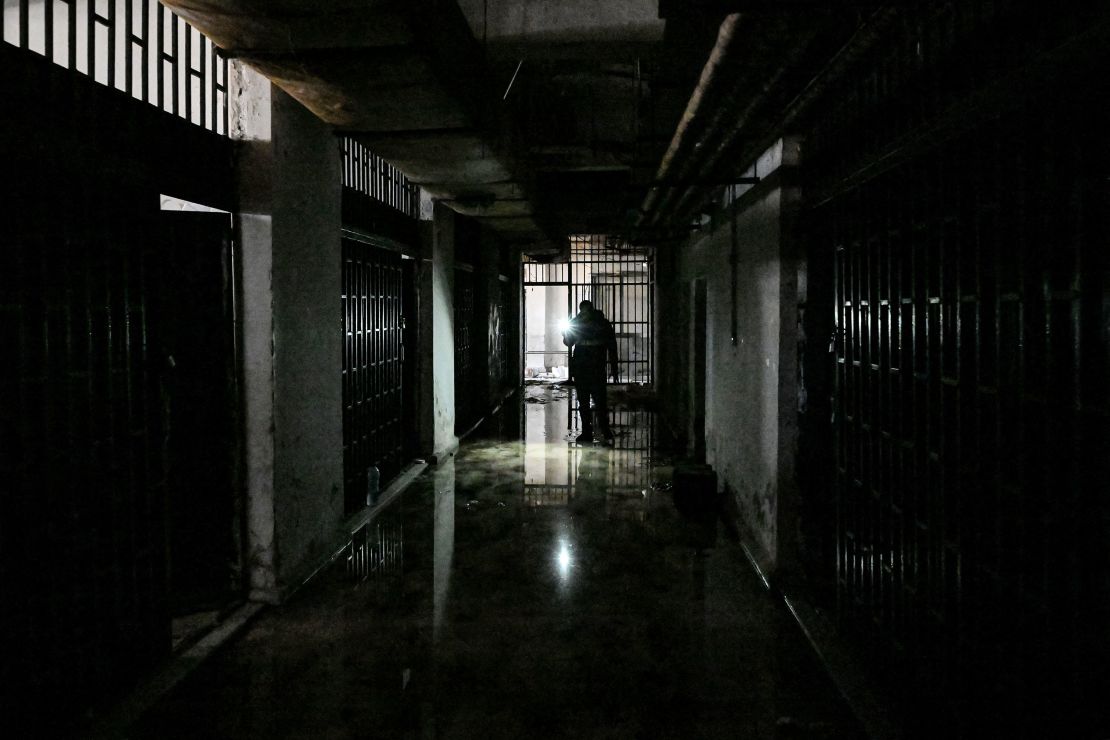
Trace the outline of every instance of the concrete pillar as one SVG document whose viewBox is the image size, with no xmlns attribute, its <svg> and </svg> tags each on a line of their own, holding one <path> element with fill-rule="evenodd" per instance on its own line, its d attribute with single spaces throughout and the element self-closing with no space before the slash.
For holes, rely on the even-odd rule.
<svg viewBox="0 0 1110 740">
<path fill-rule="evenodd" d="M 239 142 L 237 167 L 240 210 L 238 215 L 241 271 L 240 313 L 241 317 L 245 430 L 246 504 L 246 570 L 249 598 L 272 602 L 278 599 L 276 564 L 274 509 L 274 440 L 273 436 L 274 360 L 272 311 L 272 203 L 273 153 L 271 111 L 271 87 L 268 80 L 237 61 L 230 64 L 231 89 L 229 117 L 232 137 Z"/>
<path fill-rule="evenodd" d="M 422 230 L 421 260 L 418 272 L 420 335 L 418 341 L 420 353 L 418 404 L 418 418 L 421 446 L 430 461 L 442 460 L 458 449 L 458 439 L 454 432 L 455 421 L 454 354 L 454 307 L 453 303 L 454 271 L 455 214 L 445 206 L 436 202 L 431 209 L 430 220 Z"/>
<path fill-rule="evenodd" d="M 232 66 L 232 135 L 241 142 L 238 166 L 240 200 L 241 298 L 247 474 L 247 561 L 250 599 L 275 602 L 297 585 L 338 546 L 344 517 L 342 485 L 341 334 L 339 325 L 341 164 L 338 143 L 328 127 L 254 71 L 237 63 Z"/>
</svg>

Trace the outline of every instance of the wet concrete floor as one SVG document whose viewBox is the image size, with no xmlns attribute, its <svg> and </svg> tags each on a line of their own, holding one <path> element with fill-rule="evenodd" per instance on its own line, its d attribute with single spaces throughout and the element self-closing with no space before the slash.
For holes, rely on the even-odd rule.
<svg viewBox="0 0 1110 740">
<path fill-rule="evenodd" d="M 769 594 L 718 522 L 678 514 L 669 482 L 672 462 L 654 414 L 630 403 L 614 407 L 616 447 L 573 445 L 565 391 L 530 385 L 525 401 L 500 417 L 484 437 L 464 444 L 457 456 L 426 472 L 354 539 L 346 557 L 283 606 L 269 610 L 142 717 L 129 736 L 139 738 L 851 738 L 862 734 L 783 607 Z"/>
</svg>

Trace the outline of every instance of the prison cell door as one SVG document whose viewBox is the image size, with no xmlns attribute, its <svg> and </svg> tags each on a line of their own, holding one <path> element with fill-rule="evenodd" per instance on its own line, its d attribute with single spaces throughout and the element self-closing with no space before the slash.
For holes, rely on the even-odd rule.
<svg viewBox="0 0 1110 740">
<path fill-rule="evenodd" d="M 405 320 L 403 315 L 405 274 L 401 254 L 350 238 L 343 238 L 342 309 L 344 340 L 342 373 L 345 507 L 350 513 L 376 501 L 375 495 L 399 473 L 408 453 L 406 441 L 411 435 L 411 429 L 406 433 L 404 379 L 408 373 L 404 345 Z M 371 472 L 376 467 L 378 485 L 374 487 Z"/>
<path fill-rule="evenodd" d="M 234 327 L 232 243 L 230 237 L 230 217 L 227 213 L 161 212 L 157 283 L 161 317 L 161 350 L 164 369 L 164 403 L 167 410 L 167 445 L 169 512 L 169 582 L 171 607 L 176 615 L 219 608 L 237 596 L 239 564 L 236 530 L 237 405 L 238 401 Z"/>
</svg>

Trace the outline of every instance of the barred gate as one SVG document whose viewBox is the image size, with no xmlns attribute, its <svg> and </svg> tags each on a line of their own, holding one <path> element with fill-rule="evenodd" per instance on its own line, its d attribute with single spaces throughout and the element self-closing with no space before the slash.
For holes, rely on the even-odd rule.
<svg viewBox="0 0 1110 740">
<path fill-rule="evenodd" d="M 404 252 L 419 240 L 416 229 L 420 190 L 397 169 L 354 138 L 345 136 L 339 138 L 342 154 L 342 220 L 343 224 L 341 297 L 344 346 L 342 363 L 343 389 L 344 493 L 346 511 L 351 512 L 376 501 L 367 491 L 369 470 L 377 468 L 379 493 L 399 473 L 415 451 L 413 357 L 406 354 L 405 342 L 414 327 L 407 326 L 406 313 L 414 314 L 414 273 L 405 267 Z"/>
<path fill-rule="evenodd" d="M 581 300 L 590 300 L 612 324 L 617 338 L 619 383 L 653 383 L 654 329 L 653 324 L 654 284 L 653 265 L 649 251 L 623 246 L 605 235 L 571 236 L 570 263 L 541 263 L 523 262 L 522 279 L 524 286 L 567 287 L 567 315 L 574 316 Z M 553 355 L 562 353 L 542 347 L 534 348 L 525 347 L 525 355 Z"/>
<path fill-rule="evenodd" d="M 228 135 L 228 59 L 214 43 L 155 0 L 84 0 L 22 0 L 4 3 L 0 16 L 0 38 L 9 44 L 37 54 L 58 65 L 220 135 Z"/>
<path fill-rule="evenodd" d="M 373 466 L 379 470 L 379 489 L 398 474 L 405 459 L 405 373 L 403 304 L 404 274 L 401 255 L 351 238 L 342 240 L 343 284 L 341 298 L 344 338 L 343 367 L 343 445 L 345 506 L 349 513 L 374 502 L 367 500 L 368 473 Z"/>
<path fill-rule="evenodd" d="M 222 61 L 197 84 L 207 95 L 203 116 L 197 96 L 185 116 L 185 97 L 158 110 L 157 86 L 130 52 L 110 56 L 101 42 L 109 31 L 122 41 L 123 18 L 91 21 L 93 75 L 73 50 L 74 14 L 54 26 L 47 49 L 36 12 L 93 5 L 5 3 L 0 95 L 5 101 L 5 135 L 0 142 L 7 201 L 0 237 L 5 263 L 0 272 L 0 330 L 14 358 L 0 366 L 0 504 L 0 580 L 3 711 L 0 728 L 26 728 L 30 719 L 43 735 L 65 735 L 82 710 L 123 690 L 170 652 L 172 606 L 197 606 L 192 597 L 209 592 L 208 571 L 196 571 L 197 594 L 182 584 L 181 534 L 194 523 L 170 515 L 181 486 L 169 486 L 166 473 L 188 448 L 184 385 L 193 383 L 196 355 L 175 354 L 172 322 L 231 311 L 222 252 L 205 254 L 216 299 L 174 303 L 175 288 L 184 286 L 170 261 L 170 242 L 185 238 L 188 229 L 168 234 L 159 222 L 160 195 L 178 196 L 226 210 L 232 210 L 231 144 L 223 134 Z M 238 447 L 232 438 L 207 473 L 218 479 L 220 547 L 216 591 L 235 588 L 234 533 L 238 500 L 234 468 Z M 232 328 L 221 319 L 204 362 L 227 360 Z M 209 399 L 223 413 L 231 415 L 237 390 L 232 379 Z M 214 249 L 226 248 L 227 215 Z M 41 697 L 50 696 L 51 712 L 41 713 Z M 223 426 L 211 437 L 228 441 Z M 175 20 L 179 32 L 195 33 Z"/>
<path fill-rule="evenodd" d="M 619 383 L 653 383 L 653 279 L 647 250 L 622 247 L 603 235 L 572 236 L 569 281 L 571 306 L 574 313 L 582 300 L 590 300 L 612 323 L 617 338 Z"/>
</svg>

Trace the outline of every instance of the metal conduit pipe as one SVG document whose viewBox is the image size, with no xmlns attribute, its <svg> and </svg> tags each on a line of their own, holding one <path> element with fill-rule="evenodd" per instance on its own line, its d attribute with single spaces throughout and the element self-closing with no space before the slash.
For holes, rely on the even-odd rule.
<svg viewBox="0 0 1110 740">
<path fill-rule="evenodd" d="M 745 149 L 737 159 L 744 166 L 756 158 L 822 96 L 833 81 L 840 78 L 848 68 L 873 47 L 899 15 L 898 10 L 887 8 L 875 12 L 861 25 L 841 49 L 787 106 L 775 124 L 768 126 L 770 133 L 759 137 L 756 144 Z M 819 29 L 814 26 L 804 40 L 792 49 L 788 62 L 777 69 L 770 80 L 763 85 L 762 95 L 746 107 L 724 138 L 703 163 L 703 170 L 711 172 L 720 160 L 731 148 L 743 129 L 747 127 L 757 106 L 764 100 L 766 95 L 802 54 Z M 672 214 L 681 214 L 697 191 L 688 187 L 670 210 Z"/>
<path fill-rule="evenodd" d="M 705 126 L 703 133 L 693 145 L 691 152 L 677 164 L 678 172 L 672 175 L 671 182 L 684 183 L 698 178 L 693 176 L 699 168 L 701 154 L 711 150 L 707 145 L 718 139 L 725 127 L 725 120 L 735 118 L 735 110 L 730 103 L 734 100 L 740 99 L 745 80 L 739 78 L 725 94 L 717 99 L 730 102 L 716 106 L 713 116 Z M 646 215 L 649 228 L 656 223 L 660 213 L 666 212 L 678 191 L 678 187 L 671 187 L 657 200 L 651 213 Z"/>
<path fill-rule="evenodd" d="M 677 172 L 672 172 L 671 181 L 678 183 L 696 182 L 701 183 L 707 179 L 698 173 L 710 174 L 701 162 L 705 154 L 719 147 L 721 138 L 728 135 L 729 122 L 737 119 L 737 101 L 751 98 L 751 79 L 739 73 L 730 89 L 714 96 L 713 117 L 703 128 L 702 134 L 694 144 L 690 154 L 679 162 Z M 745 43 L 744 51 L 745 57 L 757 59 L 781 57 L 781 51 L 775 47 L 775 39 L 787 37 L 794 32 L 794 23 L 787 24 L 780 21 L 778 25 L 765 25 L 756 29 L 752 39 Z M 682 197 L 685 192 L 677 188 L 670 188 L 655 204 L 653 211 L 645 216 L 649 228 L 658 222 L 661 214 L 668 212 L 676 196 Z M 756 98 L 766 94 L 769 83 L 764 83 L 764 89 L 756 92 Z"/>
<path fill-rule="evenodd" d="M 712 173 L 724 155 L 732 150 L 734 142 L 766 105 L 768 98 L 785 76 L 794 69 L 818 32 L 819 28 L 816 24 L 808 28 L 798 43 L 792 46 L 784 62 L 777 67 L 772 74 L 763 81 L 758 92 L 741 111 L 733 114 L 733 122 L 724 133 L 718 145 L 698 162 L 699 169 L 706 173 Z M 673 206 L 669 208 L 669 213 L 679 215 L 683 214 L 683 210 L 697 193 L 705 191 L 687 186 L 676 199 L 672 199 Z M 655 215 L 657 219 L 664 216 L 664 211 L 661 207 Z"/>
<path fill-rule="evenodd" d="M 840 79 L 857 60 L 873 48 L 901 15 L 900 10 L 887 8 L 876 12 L 861 25 L 845 45 L 786 107 L 782 116 L 771 132 L 743 150 L 740 157 L 743 162 L 751 161 L 769 147 L 781 132 L 793 126 L 827 91 L 834 82 Z"/>
<path fill-rule="evenodd" d="M 668 148 L 663 157 L 654 180 L 658 182 L 666 181 L 680 150 L 685 146 L 689 129 L 695 121 L 700 119 L 704 102 L 710 89 L 716 85 L 720 67 L 730 51 L 736 37 L 736 30 L 741 16 L 737 12 L 725 17 L 720 26 L 716 41 L 676 129 Z M 653 208 L 659 196 L 660 186 L 653 186 L 649 190 L 641 207 L 636 223 L 637 228 L 642 224 L 644 216 Z"/>
</svg>

